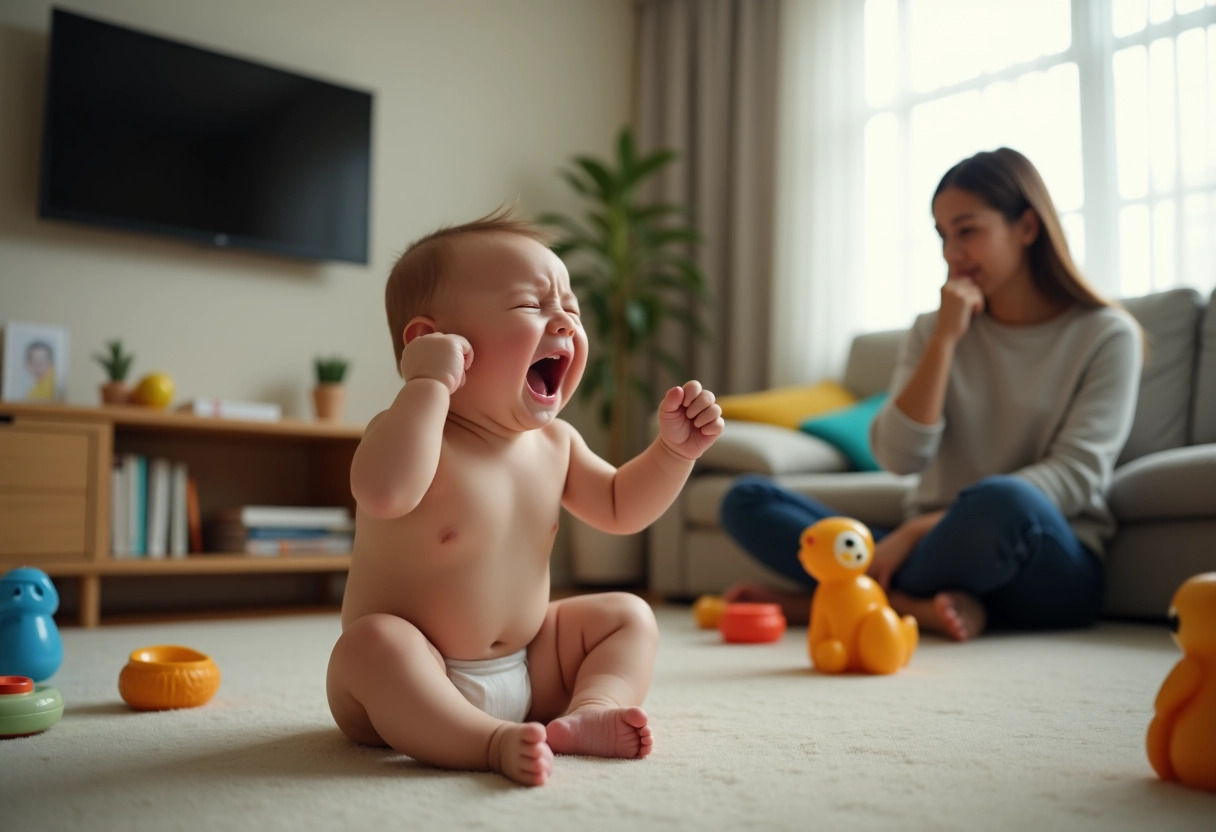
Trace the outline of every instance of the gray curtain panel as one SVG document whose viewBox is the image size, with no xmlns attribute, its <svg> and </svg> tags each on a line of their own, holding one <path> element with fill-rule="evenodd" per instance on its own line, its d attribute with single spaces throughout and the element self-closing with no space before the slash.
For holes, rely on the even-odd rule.
<svg viewBox="0 0 1216 832">
<path fill-rule="evenodd" d="M 707 243 L 694 249 L 715 299 L 705 318 L 713 340 L 704 343 L 673 329 L 663 346 L 684 360 L 694 375 L 719 395 L 763 388 L 768 380 L 772 262 L 779 0 L 640 0 L 637 5 L 639 26 L 636 74 L 637 135 L 640 149 L 674 148 L 680 160 L 654 182 L 653 199 L 688 203 Z"/>
</svg>

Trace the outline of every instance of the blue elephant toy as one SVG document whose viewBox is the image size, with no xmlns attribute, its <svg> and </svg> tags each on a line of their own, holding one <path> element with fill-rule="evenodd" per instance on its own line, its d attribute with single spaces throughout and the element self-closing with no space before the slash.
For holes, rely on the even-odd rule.
<svg viewBox="0 0 1216 832">
<path fill-rule="evenodd" d="M 59 605 L 58 593 L 47 574 L 37 568 L 21 567 L 10 571 L 0 578 L 0 675 L 26 676 L 37 682 L 48 679 L 59 669 L 63 658 L 62 643 L 58 629 L 52 617 Z"/>
</svg>

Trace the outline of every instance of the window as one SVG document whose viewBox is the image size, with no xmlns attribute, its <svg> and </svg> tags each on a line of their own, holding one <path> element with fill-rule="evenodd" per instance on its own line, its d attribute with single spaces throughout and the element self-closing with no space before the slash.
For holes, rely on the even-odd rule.
<svg viewBox="0 0 1216 832">
<path fill-rule="evenodd" d="M 1216 0 L 866 0 L 864 8 L 864 104 L 856 130 L 863 149 L 865 227 L 861 327 L 868 330 L 907 326 L 909 312 L 935 309 L 945 270 L 928 203 L 941 175 L 955 162 L 980 150 L 1006 145 L 1024 152 L 1041 172 L 1051 192 L 1077 263 L 1100 291 L 1116 298 L 1188 285 L 1206 293 L 1216 287 Z"/>
</svg>

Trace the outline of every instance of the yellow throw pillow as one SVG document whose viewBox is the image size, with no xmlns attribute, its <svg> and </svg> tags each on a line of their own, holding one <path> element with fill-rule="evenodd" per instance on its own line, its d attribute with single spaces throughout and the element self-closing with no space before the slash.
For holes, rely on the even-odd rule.
<svg viewBox="0 0 1216 832">
<path fill-rule="evenodd" d="M 725 419 L 771 423 L 792 429 L 798 429 L 802 422 L 814 415 L 856 404 L 858 398 L 836 381 L 826 381 L 813 385 L 793 386 L 761 391 L 749 394 L 729 395 L 717 399 Z"/>
</svg>

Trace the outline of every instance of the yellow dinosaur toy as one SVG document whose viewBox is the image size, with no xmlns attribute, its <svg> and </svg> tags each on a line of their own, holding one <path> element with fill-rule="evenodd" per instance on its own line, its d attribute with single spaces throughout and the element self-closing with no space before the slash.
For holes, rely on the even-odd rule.
<svg viewBox="0 0 1216 832">
<path fill-rule="evenodd" d="M 882 675 L 893 673 L 909 662 L 918 642 L 918 627 L 912 616 L 899 617 L 890 607 L 885 593 L 879 584 L 865 574 L 873 556 L 873 538 L 866 525 L 849 518 L 830 516 L 814 524 L 802 532 L 799 559 L 803 567 L 819 583 L 812 597 L 808 645 L 811 661 L 820 672 L 835 674 L 851 670 Z"/>
<path fill-rule="evenodd" d="M 1170 621 L 1175 640 L 1185 654 L 1163 682 L 1154 705 L 1155 714 L 1147 732 L 1147 754 L 1154 770 L 1162 780 L 1176 780 L 1191 787 L 1216 790 L 1216 572 L 1197 575 L 1185 581 L 1175 594 L 1170 611 Z"/>
</svg>

